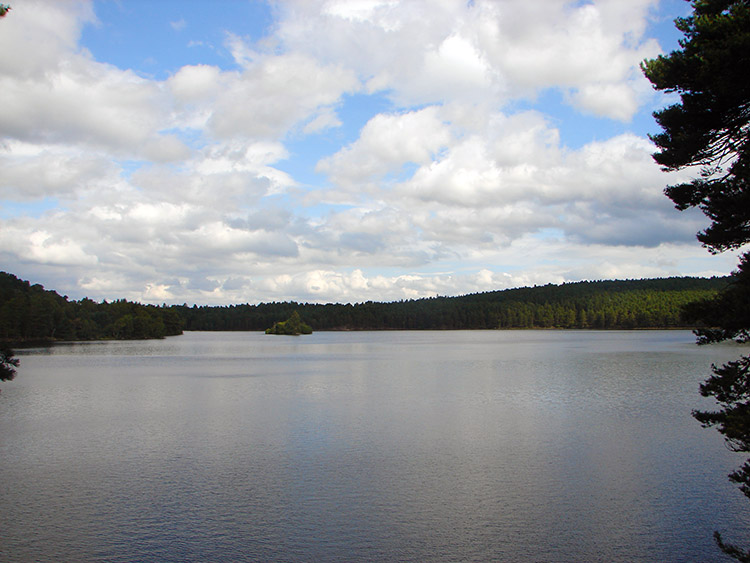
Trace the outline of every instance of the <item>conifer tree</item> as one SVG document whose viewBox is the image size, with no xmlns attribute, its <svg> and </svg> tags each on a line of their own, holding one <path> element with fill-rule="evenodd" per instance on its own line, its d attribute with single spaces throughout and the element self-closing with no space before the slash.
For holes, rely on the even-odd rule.
<svg viewBox="0 0 750 563">
<path fill-rule="evenodd" d="M 16 373 L 16 369 L 19 365 L 19 360 L 15 358 L 13 352 L 9 349 L 2 349 L 0 352 L 0 381 L 9 381 L 15 378 Z"/>
<path fill-rule="evenodd" d="M 696 206 L 711 220 L 709 227 L 697 234 L 698 240 L 713 253 L 742 248 L 750 241 L 750 41 L 750 0 L 692 0 L 693 13 L 689 17 L 676 19 L 676 27 L 685 34 L 677 51 L 642 63 L 643 71 L 656 89 L 679 94 L 680 101 L 653 114 L 663 131 L 651 137 L 658 149 L 653 158 L 666 170 L 676 170 L 694 166 L 701 167 L 700 176 L 691 181 L 667 187 L 665 193 L 681 211 Z M 705 426 L 715 426 L 735 451 L 750 453 L 750 356 L 720 367 L 713 366 L 713 374 L 701 387 L 702 395 L 716 399 L 721 409 L 714 412 L 695 412 L 694 416 Z M 689 311 L 695 319 L 702 320 L 709 328 L 697 332 L 699 344 L 734 338 L 741 341 L 750 340 L 750 252 L 741 256 L 739 268 L 728 288 L 716 298 L 690 306 Z M 750 561 L 750 551 L 728 543 L 716 532 L 715 539 L 723 552 L 739 561 Z M 750 459 L 742 468 L 729 476 L 750 498 Z"/>
</svg>

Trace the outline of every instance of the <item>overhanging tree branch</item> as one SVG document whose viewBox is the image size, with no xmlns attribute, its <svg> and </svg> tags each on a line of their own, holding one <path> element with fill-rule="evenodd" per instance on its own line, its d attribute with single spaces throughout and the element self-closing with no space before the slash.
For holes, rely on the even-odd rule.
<svg viewBox="0 0 750 563">
<path fill-rule="evenodd" d="M 649 137 L 657 148 L 654 159 L 664 170 L 671 171 L 693 166 L 701 167 L 701 175 L 691 181 L 666 187 L 665 193 L 680 211 L 697 206 L 712 223 L 697 235 L 698 240 L 712 253 L 741 248 L 750 242 L 750 75 L 750 0 L 692 0 L 693 15 L 675 20 L 676 27 L 684 34 L 679 50 L 644 62 L 641 67 L 655 89 L 679 94 L 681 101 L 653 114 L 662 131 Z M 694 416 L 702 425 L 716 427 L 733 451 L 750 453 L 750 356 L 713 368 L 713 374 L 701 387 L 701 395 L 715 398 L 720 408 L 715 411 L 695 411 Z M 732 338 L 742 341 L 750 339 L 750 253 L 745 253 L 729 287 L 715 299 L 691 304 L 686 313 L 695 320 L 702 320 L 708 328 L 696 332 L 699 343 L 710 343 Z M 726 554 L 740 561 L 750 561 L 750 552 L 728 543 L 716 531 L 715 538 L 718 546 Z M 750 459 L 744 466 L 728 476 L 750 498 Z"/>
</svg>

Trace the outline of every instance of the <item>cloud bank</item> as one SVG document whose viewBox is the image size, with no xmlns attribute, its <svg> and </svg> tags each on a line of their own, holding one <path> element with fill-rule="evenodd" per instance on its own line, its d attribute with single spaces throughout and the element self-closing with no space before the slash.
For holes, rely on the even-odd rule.
<svg viewBox="0 0 750 563">
<path fill-rule="evenodd" d="M 652 144 L 632 123 L 664 102 L 652 92 L 637 65 L 663 49 L 653 34 L 658 0 L 549 1 L 545 0 L 367 0 L 286 0 L 273 3 L 274 22 L 260 41 L 243 34 L 243 21 L 223 34 L 227 65 L 186 64 L 159 79 L 97 59 L 81 40 L 84 27 L 98 25 L 97 4 L 83 0 L 27 0 L 1 22 L 0 49 L 15 56 L 0 58 L 0 202 L 0 256 L 5 269 L 77 298 L 128 298 L 145 302 L 220 304 L 281 300 L 354 302 L 450 295 L 528 285 L 592 279 L 728 273 L 734 257 L 707 258 L 693 236 L 706 222 L 698 213 L 677 213 L 661 191 L 687 174 L 665 174 L 651 161 Z M 166 31 L 183 34 L 189 49 L 191 24 L 177 12 L 163 22 Z M 584 142 L 565 141 L 580 116 Z M 553 108 L 543 103 L 551 91 L 560 102 Z"/>
</svg>

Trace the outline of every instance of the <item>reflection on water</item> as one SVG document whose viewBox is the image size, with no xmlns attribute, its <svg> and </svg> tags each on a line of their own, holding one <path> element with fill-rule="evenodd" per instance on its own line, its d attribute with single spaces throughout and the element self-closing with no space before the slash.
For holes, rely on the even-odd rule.
<svg viewBox="0 0 750 563">
<path fill-rule="evenodd" d="M 162 341 L 85 343 L 22 351 L 19 377 L 4 386 L 0 402 L 0 501 L 3 513 L 0 561 L 560 561 L 720 561 L 710 535 L 715 528 L 742 539 L 750 530 L 747 502 L 725 478 L 743 459 L 727 451 L 716 431 L 701 429 L 689 412 L 710 405 L 696 393 L 712 362 L 723 362 L 742 353 L 736 345 L 696 347 L 689 332 L 476 331 L 450 332 L 317 333 L 306 337 L 272 337 L 255 333 L 192 333 Z"/>
</svg>

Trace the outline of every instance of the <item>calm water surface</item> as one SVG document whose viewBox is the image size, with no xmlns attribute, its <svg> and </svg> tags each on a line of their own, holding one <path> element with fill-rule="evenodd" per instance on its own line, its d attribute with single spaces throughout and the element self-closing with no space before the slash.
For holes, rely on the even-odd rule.
<svg viewBox="0 0 750 563">
<path fill-rule="evenodd" d="M 730 360 L 749 350 L 732 344 L 697 348 L 689 332 L 472 331 L 438 332 L 317 333 L 306 337 L 283 337 L 252 333 L 191 333 L 161 341 L 72 344 L 20 352 L 21 366 L 17 380 L 3 384 L 0 399 L 0 560 L 5 562 L 370 561 L 644 562 L 722 561 L 710 537 L 716 528 L 740 543 L 750 537 L 750 505 L 725 477 L 744 460 L 726 449 L 716 430 L 705 430 L 689 416 L 692 409 L 712 406 L 696 390 L 713 363 Z"/>
</svg>

